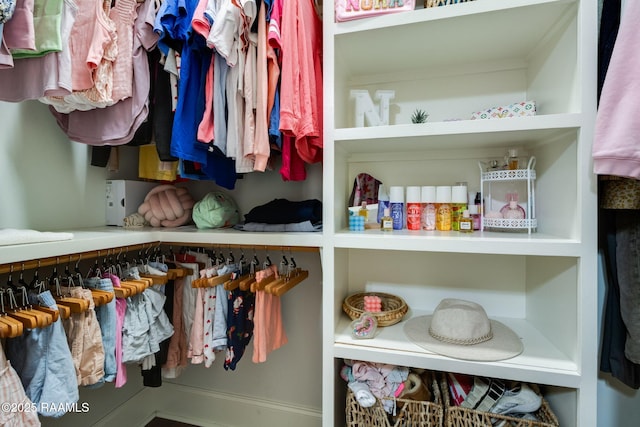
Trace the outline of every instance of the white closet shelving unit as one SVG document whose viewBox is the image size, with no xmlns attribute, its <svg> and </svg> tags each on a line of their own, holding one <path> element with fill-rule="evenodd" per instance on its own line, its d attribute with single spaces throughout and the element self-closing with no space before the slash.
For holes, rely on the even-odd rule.
<svg viewBox="0 0 640 427">
<path fill-rule="evenodd" d="M 323 426 L 345 425 L 345 384 L 338 374 L 343 359 L 347 358 L 539 383 L 562 426 L 595 426 L 597 364 L 596 201 L 595 178 L 591 171 L 590 151 L 595 115 L 597 3 L 584 0 L 476 0 L 476 1 L 335 24 L 332 1 L 324 4 L 325 152 L 324 174 L 325 234 L 322 252 L 324 283 Z M 365 171 L 388 185 L 448 185 L 465 180 L 471 189 L 480 191 L 477 161 L 502 157 L 509 147 L 536 157 L 536 233 L 475 232 L 469 235 L 456 232 L 348 232 L 347 201 L 356 175 Z M 522 337 L 525 352 L 513 359 L 490 363 L 455 360 L 428 352 L 406 339 L 402 323 L 383 329 L 374 340 L 352 340 L 347 316 L 340 310 L 343 299 L 351 293 L 373 290 L 402 295 L 411 307 L 406 318 L 431 312 L 442 298 L 454 296 L 480 302 L 491 317 L 501 320 Z M 394 90 L 389 125 L 354 128 L 354 106 L 349 94 L 353 89 L 368 90 L 373 99 L 375 90 Z M 473 112 L 527 100 L 536 101 L 537 116 L 486 120 L 469 120 Z M 426 124 L 411 124 L 410 116 L 417 107 L 429 112 Z"/>
</svg>

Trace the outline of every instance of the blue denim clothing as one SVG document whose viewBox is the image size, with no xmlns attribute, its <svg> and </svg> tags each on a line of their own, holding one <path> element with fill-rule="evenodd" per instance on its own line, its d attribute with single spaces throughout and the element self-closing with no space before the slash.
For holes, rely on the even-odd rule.
<svg viewBox="0 0 640 427">
<path fill-rule="evenodd" d="M 159 344 L 173 335 L 174 329 L 163 309 L 165 297 L 155 286 L 145 289 L 142 293 L 134 295 L 128 298 L 123 328 L 122 358 L 124 363 L 138 363 L 147 356 L 157 353 L 160 349 Z"/>
<path fill-rule="evenodd" d="M 105 356 L 104 361 L 104 378 L 97 383 L 88 387 L 98 387 L 105 382 L 112 382 L 115 380 L 117 369 L 115 354 L 116 348 L 115 344 L 116 336 L 116 300 L 115 296 L 109 303 L 95 307 L 96 317 L 100 326 L 104 352 Z M 84 280 L 84 284 L 87 288 L 113 292 L 113 284 L 110 278 L 104 278 L 92 277 Z"/>
<path fill-rule="evenodd" d="M 7 339 L 6 352 L 8 358 L 21 379 L 26 394 L 32 402 L 38 405 L 38 411 L 42 416 L 59 417 L 66 413 L 65 407 L 78 401 L 79 395 L 75 369 L 65 333 L 60 318 L 57 321 L 47 327 L 25 330 L 23 334 L 15 338 Z M 41 304 L 57 310 L 54 298 L 48 290 L 36 296 Z"/>
<path fill-rule="evenodd" d="M 168 265 L 160 262 L 153 261 L 149 261 L 148 264 L 148 266 L 159 270 L 162 272 L 166 273 L 168 270 Z"/>
</svg>

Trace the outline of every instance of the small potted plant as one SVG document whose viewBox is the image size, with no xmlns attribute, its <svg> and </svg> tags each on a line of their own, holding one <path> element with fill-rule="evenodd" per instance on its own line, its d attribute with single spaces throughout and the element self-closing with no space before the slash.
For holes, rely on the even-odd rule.
<svg viewBox="0 0 640 427">
<path fill-rule="evenodd" d="M 411 119 L 412 123 L 416 124 L 421 123 L 426 123 L 429 116 L 429 114 L 425 111 L 421 109 L 416 109 L 413 113 Z"/>
</svg>

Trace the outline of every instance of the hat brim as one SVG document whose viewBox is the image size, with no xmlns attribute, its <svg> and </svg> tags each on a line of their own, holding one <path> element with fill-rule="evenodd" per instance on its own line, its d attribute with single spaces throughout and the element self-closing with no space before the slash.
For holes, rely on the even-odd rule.
<svg viewBox="0 0 640 427">
<path fill-rule="evenodd" d="M 412 342 L 425 349 L 435 353 L 454 358 L 459 359 L 475 361 L 496 361 L 508 359 L 517 356 L 523 351 L 523 345 L 521 340 L 515 333 L 515 332 L 500 322 L 490 319 L 493 336 L 490 340 L 478 344 L 470 345 L 464 345 L 447 343 L 439 340 L 433 337 L 429 334 L 429 329 L 433 315 L 416 316 L 410 319 L 405 323 L 404 328 L 405 333 Z"/>
</svg>

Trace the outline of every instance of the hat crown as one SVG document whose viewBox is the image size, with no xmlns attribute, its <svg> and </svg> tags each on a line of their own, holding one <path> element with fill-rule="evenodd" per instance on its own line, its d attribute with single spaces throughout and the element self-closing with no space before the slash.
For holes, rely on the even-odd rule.
<svg viewBox="0 0 640 427">
<path fill-rule="evenodd" d="M 472 345 L 487 341 L 492 338 L 491 323 L 483 307 L 476 303 L 458 299 L 448 298 L 442 300 L 436 308 L 433 315 L 429 329 L 429 334 L 437 340 L 460 345 Z"/>
</svg>

